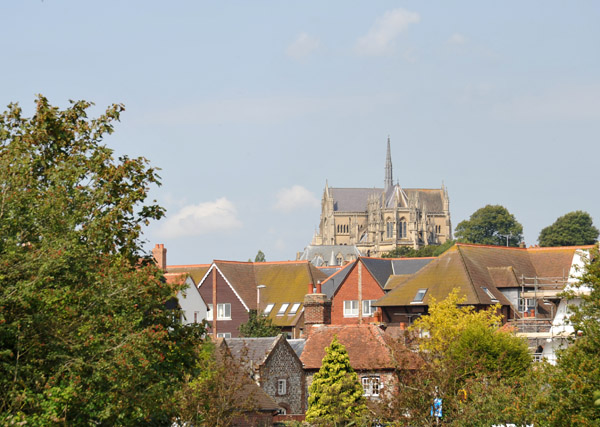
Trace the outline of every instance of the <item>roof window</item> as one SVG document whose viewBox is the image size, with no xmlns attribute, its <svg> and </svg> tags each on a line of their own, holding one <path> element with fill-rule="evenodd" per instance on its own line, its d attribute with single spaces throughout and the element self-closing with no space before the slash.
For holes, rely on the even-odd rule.
<svg viewBox="0 0 600 427">
<path fill-rule="evenodd" d="M 425 296 L 428 289 L 426 288 L 424 289 L 419 289 L 413 300 L 413 302 L 418 303 L 422 302 Z"/>
<path fill-rule="evenodd" d="M 498 300 L 491 292 L 487 287 L 481 287 L 484 292 L 489 296 L 492 302 L 498 302 Z"/>
<path fill-rule="evenodd" d="M 274 306 L 274 305 L 275 304 L 271 303 L 267 305 L 264 311 L 264 314 L 267 315 L 271 312 Z"/>
<path fill-rule="evenodd" d="M 277 311 L 277 316 L 282 316 L 284 315 L 286 311 L 289 306 L 289 303 L 283 303 L 280 308 L 278 312 Z"/>
<path fill-rule="evenodd" d="M 292 315 L 296 314 L 300 306 L 300 303 L 294 303 L 291 308 L 288 314 L 288 315 Z"/>
</svg>

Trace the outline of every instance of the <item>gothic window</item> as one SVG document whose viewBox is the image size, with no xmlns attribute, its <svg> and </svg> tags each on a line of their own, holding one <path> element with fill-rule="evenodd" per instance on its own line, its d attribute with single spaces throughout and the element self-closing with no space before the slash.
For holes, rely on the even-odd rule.
<svg viewBox="0 0 600 427">
<path fill-rule="evenodd" d="M 407 236 L 407 223 L 405 219 L 403 217 L 398 224 L 398 238 L 401 239 L 405 239 Z"/>
<path fill-rule="evenodd" d="M 386 224 L 386 236 L 388 239 L 393 237 L 393 222 L 388 220 L 388 221 Z"/>
</svg>

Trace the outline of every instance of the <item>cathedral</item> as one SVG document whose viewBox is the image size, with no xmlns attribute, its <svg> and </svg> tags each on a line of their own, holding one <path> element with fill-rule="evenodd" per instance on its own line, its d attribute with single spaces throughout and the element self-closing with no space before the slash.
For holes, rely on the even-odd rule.
<svg viewBox="0 0 600 427">
<path fill-rule="evenodd" d="M 394 185 L 393 180 L 390 141 L 388 136 L 384 188 L 333 188 L 326 183 L 323 195 L 319 229 L 313 239 L 312 245 L 355 245 L 364 256 L 379 256 L 400 246 L 407 246 L 417 249 L 425 245 L 440 244 L 452 238 L 448 192 L 444 185 L 439 189 L 415 189 L 403 188 L 398 184 Z"/>
</svg>

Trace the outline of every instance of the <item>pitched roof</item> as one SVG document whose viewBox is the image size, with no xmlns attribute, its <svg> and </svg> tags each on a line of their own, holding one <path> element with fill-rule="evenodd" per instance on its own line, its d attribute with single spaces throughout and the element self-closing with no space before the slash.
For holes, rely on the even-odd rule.
<svg viewBox="0 0 600 427">
<path fill-rule="evenodd" d="M 415 188 L 413 189 L 401 188 L 397 185 L 385 192 L 383 188 L 328 188 L 334 200 L 334 211 L 341 212 L 367 212 L 368 197 L 374 194 L 384 196 L 386 201 L 386 206 L 391 204 L 391 199 L 396 193 L 396 189 L 404 192 L 408 200 L 418 200 L 417 208 L 424 209 L 430 212 L 443 212 L 444 208 L 443 203 L 443 189 L 427 189 Z M 406 205 L 401 202 L 401 206 Z"/>
<path fill-rule="evenodd" d="M 193 265 L 175 265 L 167 266 L 166 269 L 167 274 L 176 273 L 185 273 L 189 274 L 192 279 L 197 286 L 209 269 L 212 264 L 195 264 Z"/>
<path fill-rule="evenodd" d="M 298 259 L 299 260 L 307 260 L 318 267 L 325 265 L 334 266 L 338 264 L 336 258 L 339 253 L 345 260 L 359 257 L 361 254 L 357 247 L 353 245 L 308 245 Z"/>
<path fill-rule="evenodd" d="M 304 349 L 305 344 L 306 340 L 304 339 L 287 339 L 288 344 L 290 344 L 290 345 L 298 357 L 300 358 L 301 355 Z"/>
<path fill-rule="evenodd" d="M 376 370 L 402 368 L 407 369 L 414 369 L 418 363 L 418 359 L 416 355 L 408 350 L 396 340 L 387 335 L 382 329 L 373 324 L 364 324 L 360 325 L 323 325 L 312 327 L 305 344 L 304 349 L 300 358 L 305 368 L 315 370 L 320 368 L 325 354 L 325 350 L 336 335 L 339 342 L 345 346 L 348 353 L 351 366 L 356 370 Z"/>
<path fill-rule="evenodd" d="M 373 194 L 383 194 L 383 188 L 329 188 L 334 200 L 334 211 L 347 212 L 367 212 L 367 205 L 368 197 Z"/>
<path fill-rule="evenodd" d="M 279 335 L 275 337 L 247 338 L 226 338 L 225 340 L 230 350 L 233 357 L 244 365 L 246 365 L 251 362 L 255 366 L 260 366 L 265 362 L 268 356 L 282 336 L 283 335 Z"/>
<path fill-rule="evenodd" d="M 270 303 L 274 305 L 268 316 L 276 326 L 294 326 L 302 316 L 304 296 L 307 292 L 307 284 L 327 279 L 327 275 L 307 261 L 259 262 L 241 262 L 216 260 L 213 264 L 222 274 L 246 306 L 250 309 L 256 309 L 258 291 L 257 286 L 264 284 L 265 288 L 260 289 L 260 309 L 264 310 Z M 278 315 L 283 304 L 289 304 L 282 315 Z M 297 310 L 292 313 L 293 307 Z M 294 303 L 299 305 L 294 307 Z"/>
<path fill-rule="evenodd" d="M 343 282 L 351 270 L 354 265 L 355 265 L 356 261 L 347 264 L 342 268 L 337 271 L 327 278 L 322 283 L 322 292 L 330 299 L 332 298 L 338 288 Z"/>
<path fill-rule="evenodd" d="M 494 303 L 483 288 L 487 288 L 501 304 L 510 304 L 497 288 L 519 286 L 521 277 L 562 277 L 564 271 L 567 277 L 576 250 L 583 247 L 543 248 L 511 248 L 496 246 L 465 244 L 458 243 L 416 274 L 396 285 L 394 289 L 375 303 L 376 306 L 401 306 L 410 305 L 419 289 L 428 289 L 422 304 L 428 305 L 432 297 L 438 300 L 444 299 L 453 288 L 459 288 L 462 295 L 466 296 L 466 304 L 485 305 Z"/>
</svg>

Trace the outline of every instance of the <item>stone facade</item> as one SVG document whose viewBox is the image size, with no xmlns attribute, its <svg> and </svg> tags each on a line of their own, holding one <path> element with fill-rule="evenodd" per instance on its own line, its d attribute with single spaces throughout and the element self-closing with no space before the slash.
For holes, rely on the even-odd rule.
<svg viewBox="0 0 600 427">
<path fill-rule="evenodd" d="M 266 361 L 260 368 L 260 372 L 261 386 L 266 393 L 273 398 L 280 407 L 285 409 L 287 414 L 303 414 L 306 410 L 304 392 L 305 388 L 304 383 L 304 375 L 301 363 L 292 348 L 288 345 L 277 345 L 271 352 Z M 280 394 L 280 381 L 285 380 L 285 392 Z"/>
<path fill-rule="evenodd" d="M 362 254 L 368 256 L 379 256 L 400 246 L 408 246 L 417 249 L 423 246 L 433 244 L 441 244 L 452 238 L 448 191 L 443 185 L 440 189 L 413 189 L 403 188 L 398 184 L 393 185 L 390 142 L 388 137 L 385 184 L 384 188 L 333 188 L 326 184 L 322 200 L 322 207 L 319 230 L 310 245 L 355 245 Z"/>
</svg>

